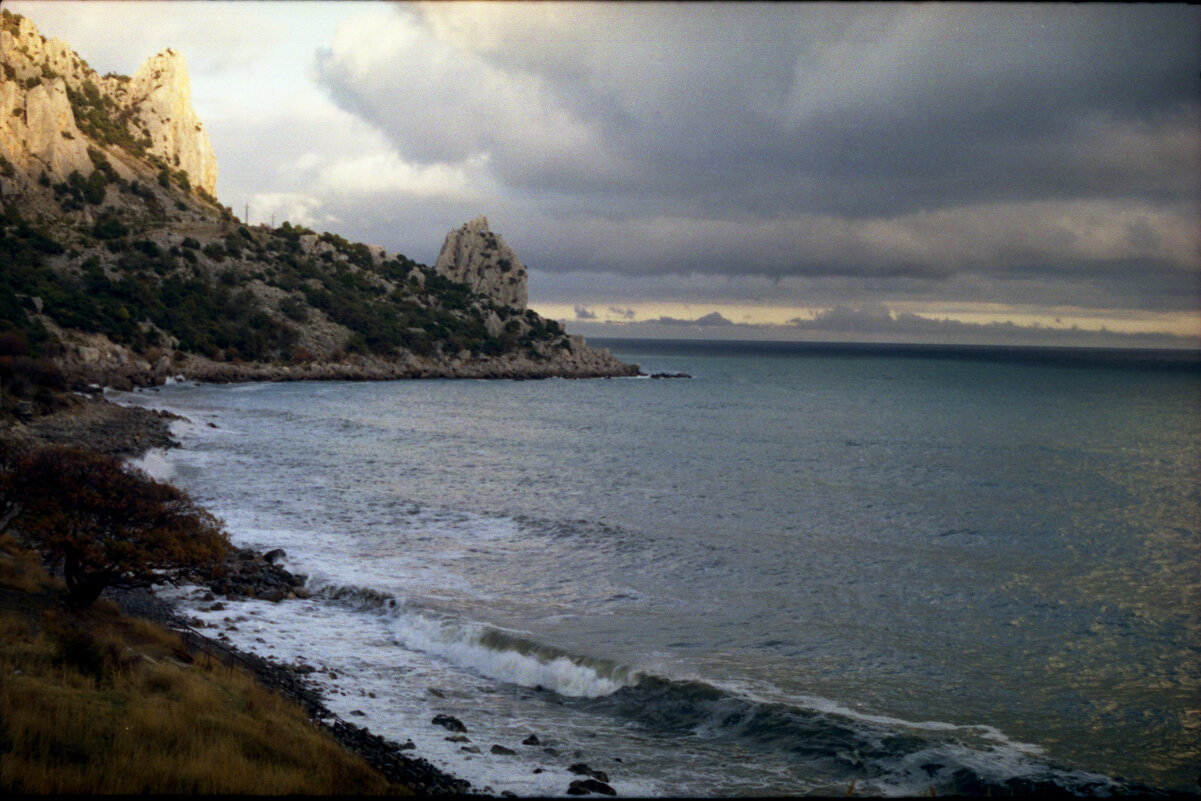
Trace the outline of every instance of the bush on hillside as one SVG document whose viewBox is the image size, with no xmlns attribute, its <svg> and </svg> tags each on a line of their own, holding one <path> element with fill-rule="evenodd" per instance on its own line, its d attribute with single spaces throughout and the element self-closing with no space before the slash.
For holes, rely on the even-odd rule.
<svg viewBox="0 0 1201 801">
<path fill-rule="evenodd" d="M 197 505 L 186 493 L 172 485 L 156 481 L 106 455 L 63 446 L 49 446 L 21 454 L 18 447 L 5 442 L 0 448 L 0 533 L 11 526 L 23 540 L 50 557 L 61 560 L 70 600 L 78 609 L 90 606 L 107 586 L 144 586 L 216 564 L 224 555 L 228 541 L 217 519 Z"/>
</svg>

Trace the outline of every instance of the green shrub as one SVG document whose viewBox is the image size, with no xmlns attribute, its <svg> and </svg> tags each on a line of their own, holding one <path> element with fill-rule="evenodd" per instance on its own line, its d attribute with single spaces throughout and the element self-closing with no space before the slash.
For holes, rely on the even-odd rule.
<svg viewBox="0 0 1201 801">
<path fill-rule="evenodd" d="M 114 240 L 124 236 L 128 233 L 128 229 L 121 221 L 114 217 L 110 216 L 104 216 L 97 220 L 92 229 L 92 235 L 101 240 Z"/>
<path fill-rule="evenodd" d="M 309 308 L 307 304 L 297 297 L 290 296 L 281 301 L 279 307 L 280 311 L 291 320 L 302 323 L 307 321 L 309 317 Z"/>
</svg>

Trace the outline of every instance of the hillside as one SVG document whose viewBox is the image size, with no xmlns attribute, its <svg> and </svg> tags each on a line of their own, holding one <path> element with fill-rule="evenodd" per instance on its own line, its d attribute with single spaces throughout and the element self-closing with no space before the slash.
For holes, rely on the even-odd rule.
<svg viewBox="0 0 1201 801">
<path fill-rule="evenodd" d="M 610 376 L 637 374 L 637 366 L 626 365 L 526 308 L 526 269 L 482 216 L 451 232 L 434 267 L 326 232 L 320 233 L 285 222 L 276 228 L 244 225 L 214 198 L 218 165 L 203 125 L 192 110 L 186 60 L 170 48 L 147 60 L 133 76 L 99 75 L 63 41 L 43 38 L 31 21 L 4 10 L 0 27 L 3 73 L 0 79 L 0 357 L 39 357 L 54 364 L 69 385 L 149 385 L 176 376 L 215 381 L 333 378 Z"/>
</svg>

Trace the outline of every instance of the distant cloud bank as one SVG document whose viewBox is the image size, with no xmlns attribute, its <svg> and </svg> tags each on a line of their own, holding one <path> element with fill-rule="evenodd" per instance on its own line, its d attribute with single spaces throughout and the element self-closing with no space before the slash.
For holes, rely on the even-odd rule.
<svg viewBox="0 0 1201 801">
<path fill-rule="evenodd" d="M 593 336 L 651 336 L 687 333 L 698 338 L 849 340 L 853 341 L 979 343 L 1200 349 L 1201 338 L 1149 332 L 1120 332 L 1104 328 L 1088 329 L 1077 326 L 1020 325 L 1009 321 L 978 323 L 928 317 L 908 312 L 895 312 L 877 304 L 857 308 L 841 305 L 818 311 L 807 317 L 796 317 L 783 324 L 737 323 L 715 311 L 691 319 L 663 316 L 641 320 L 613 321 L 592 324 L 586 332 Z M 576 318 L 583 321 L 593 321 L 597 318 Z"/>
</svg>

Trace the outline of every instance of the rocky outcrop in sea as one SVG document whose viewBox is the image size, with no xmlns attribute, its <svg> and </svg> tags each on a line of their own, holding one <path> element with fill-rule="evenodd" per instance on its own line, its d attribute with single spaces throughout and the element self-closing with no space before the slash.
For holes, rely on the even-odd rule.
<svg viewBox="0 0 1201 801">
<path fill-rule="evenodd" d="M 448 233 L 434 266 L 434 271 L 453 281 L 465 284 L 474 292 L 499 304 L 525 310 L 528 301 L 527 270 L 501 236 L 491 231 L 485 216 L 481 215 Z"/>
</svg>

